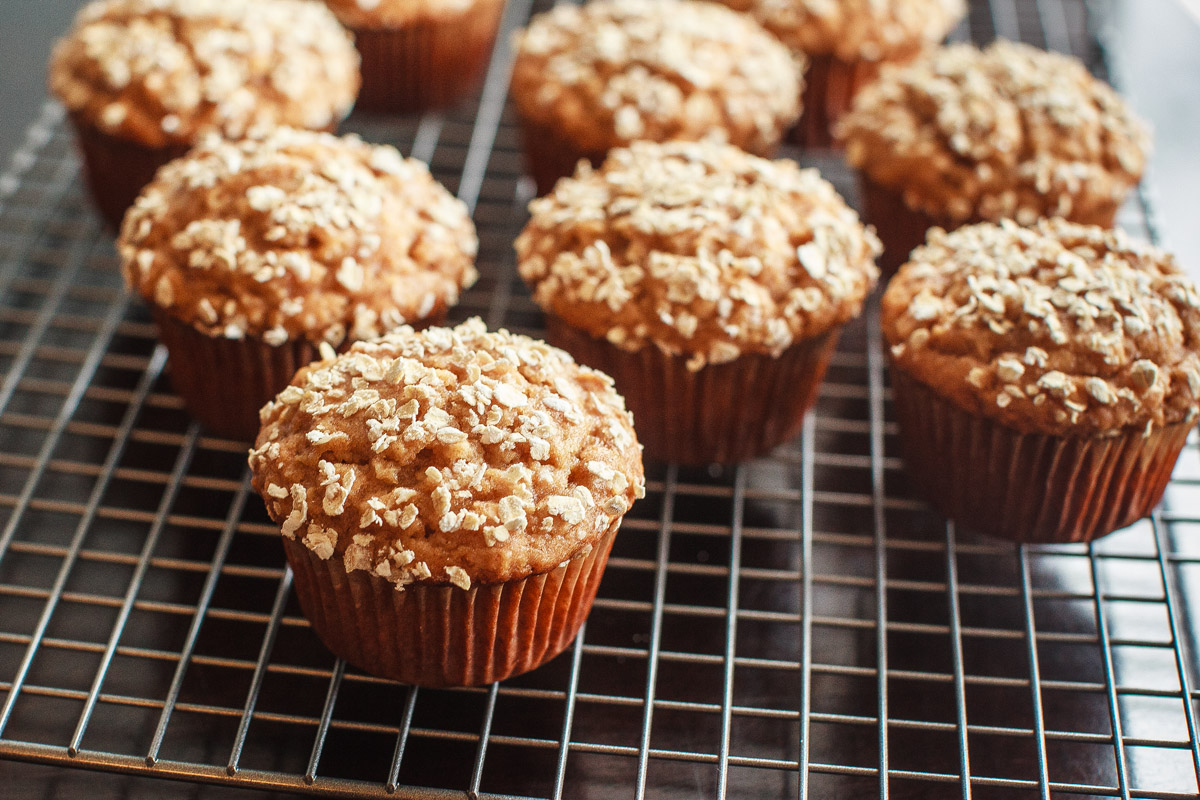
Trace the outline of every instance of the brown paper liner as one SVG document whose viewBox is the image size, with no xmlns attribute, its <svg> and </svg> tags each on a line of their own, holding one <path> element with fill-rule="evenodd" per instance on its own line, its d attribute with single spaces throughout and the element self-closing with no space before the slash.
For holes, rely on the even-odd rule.
<svg viewBox="0 0 1200 800">
<path fill-rule="evenodd" d="M 294 573 L 295 588 L 302 609 L 318 636 L 333 653 L 370 674 L 424 687 L 483 685 L 532 670 L 558 655 L 571 643 L 591 608 L 619 525 L 617 520 L 588 553 L 577 556 L 552 571 L 498 584 L 478 584 L 465 591 L 452 585 L 414 583 L 399 591 L 391 582 L 362 570 L 347 573 L 339 557 L 323 561 L 298 540 L 283 538 L 285 551 Z"/>
<path fill-rule="evenodd" d="M 442 20 L 429 20 L 398 28 L 360 28 L 353 30 L 362 62 L 362 86 L 358 97 L 357 108 L 369 111 L 406 113 L 447 107 L 477 87 L 486 71 L 504 7 L 502 0 L 485 0 L 471 6 L 458 16 Z"/>
<path fill-rule="evenodd" d="M 599 167 L 608 151 L 589 151 L 581 150 L 550 126 L 521 117 L 521 137 L 526 171 L 534 178 L 538 197 L 552 191 L 556 182 L 561 178 L 573 175 L 579 160 L 588 159 L 594 167 Z"/>
<path fill-rule="evenodd" d="M 290 340 L 279 346 L 273 346 L 256 337 L 247 336 L 239 340 L 209 335 L 155 307 L 152 311 L 158 329 L 159 337 L 168 350 L 171 383 L 182 398 L 189 414 L 217 434 L 244 441 L 253 441 L 259 432 L 259 409 L 287 386 L 298 369 L 320 358 L 318 348 L 305 339 Z"/>
<path fill-rule="evenodd" d="M 912 250 L 925 242 L 928 229 L 938 227 L 952 230 L 962 224 L 947 218 L 938 218 L 910 208 L 904 203 L 901 194 L 877 184 L 864 174 L 860 172 L 859 179 L 865 222 L 874 226 L 884 249 L 877 262 L 884 277 L 892 276 L 908 259 Z"/>
<path fill-rule="evenodd" d="M 1021 432 L 963 410 L 893 365 L 891 372 L 894 401 L 907 473 L 918 489 L 941 513 L 967 528 L 1021 543 L 1064 543 L 1089 541 L 1124 527 L 1147 515 L 1161 498 L 1192 424 L 1176 423 L 1152 430 L 1146 437 L 1142 428 L 1126 430 L 1113 437 L 1074 437 Z"/>
<path fill-rule="evenodd" d="M 299 369 L 320 358 L 319 349 L 305 338 L 291 339 L 279 346 L 270 345 L 261 339 L 248 335 L 238 340 L 209 335 L 153 306 L 152 313 L 158 328 L 159 338 L 168 350 L 171 385 L 183 400 L 189 414 L 217 434 L 242 441 L 253 441 L 260 430 L 259 410 L 287 386 Z M 418 329 L 439 322 L 446 316 L 444 310 L 427 320 L 411 324 Z M 347 339 L 342 348 L 348 347 L 352 342 Z"/>
<path fill-rule="evenodd" d="M 634 417 L 638 437 L 647 455 L 657 460 L 692 465 L 741 462 L 766 453 L 799 432 L 806 411 L 814 404 L 820 384 L 837 343 L 840 327 L 793 345 L 776 358 L 761 354 L 745 354 L 730 362 L 707 366 L 695 372 L 687 370 L 685 357 L 667 355 L 651 344 L 631 353 L 577 329 L 552 314 L 547 315 L 548 341 L 570 352 L 578 361 L 611 375 Z"/>
<path fill-rule="evenodd" d="M 903 200 L 901 193 L 882 186 L 860 172 L 859 181 L 865 222 L 874 226 L 885 250 L 877 262 L 885 277 L 894 274 L 908 259 L 912 250 L 925 242 L 928 228 L 941 227 L 949 231 L 963 225 L 985 221 L 977 217 L 962 221 L 956 221 L 948 217 L 939 217 L 911 209 Z M 1117 203 L 1105 203 L 1092 205 L 1069 218 L 1075 222 L 1109 228 L 1113 226 L 1118 209 Z"/>
<path fill-rule="evenodd" d="M 838 146 L 832 132 L 837 121 L 848 111 L 857 92 L 878 77 L 882 62 L 862 60 L 846 61 L 827 54 L 808 56 L 808 67 L 805 73 L 805 87 L 801 95 L 802 116 L 788 138 L 796 144 L 810 148 L 829 148 Z"/>
<path fill-rule="evenodd" d="M 125 212 L 133 203 L 142 189 L 154 176 L 157 169 L 169 161 L 186 153 L 189 148 L 181 145 L 157 148 L 149 147 L 104 133 L 85 121 L 71 114 L 71 119 L 82 156 L 85 180 L 94 204 L 108 226 L 114 230 L 119 230 Z"/>
<path fill-rule="evenodd" d="M 84 177 L 94 204 L 108 226 L 114 231 L 119 231 L 125 212 L 134 202 L 142 190 L 153 178 L 158 169 L 166 163 L 187 153 L 191 145 L 175 145 L 156 148 L 104 133 L 76 115 L 70 115 L 78 146 L 82 155 Z M 339 125 L 335 122 L 318 130 L 333 133 Z"/>
<path fill-rule="evenodd" d="M 573 175 L 579 160 L 586 159 L 597 169 L 607 156 L 607 150 L 582 150 L 553 127 L 521 116 L 521 136 L 525 168 L 535 182 L 538 196 L 545 195 L 552 191 L 556 182 L 561 178 Z M 760 152 L 747 151 L 765 158 L 773 158 L 778 148 L 778 142 Z"/>
</svg>

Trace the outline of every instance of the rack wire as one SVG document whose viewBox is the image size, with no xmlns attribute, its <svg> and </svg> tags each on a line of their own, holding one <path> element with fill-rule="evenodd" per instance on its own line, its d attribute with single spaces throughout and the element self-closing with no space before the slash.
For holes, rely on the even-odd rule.
<svg viewBox="0 0 1200 800">
<path fill-rule="evenodd" d="M 1195 797 L 1199 790 L 1197 604 L 1200 590 L 1200 459 L 1194 439 L 1186 448 L 1161 511 L 1093 545 L 1015 547 L 956 530 L 914 498 L 899 467 L 875 304 L 846 334 L 803 433 L 767 458 L 730 469 L 689 469 L 650 463 L 648 495 L 628 516 L 588 623 L 568 652 L 534 673 L 478 690 L 419 690 L 368 676 L 335 660 L 318 642 L 297 607 L 275 529 L 247 484 L 244 444 L 213 437 L 189 421 L 166 380 L 166 359 L 144 309 L 123 292 L 111 241 L 88 208 L 60 108 L 48 104 L 0 186 L 0 759 L 217 784 L 345 797 L 478 798 L 697 797 Z M 536 335 L 543 320 L 515 275 L 511 246 L 529 197 L 506 87 L 511 58 L 507 33 L 529 16 L 531 0 L 510 0 L 485 87 L 471 106 L 418 119 L 353 118 L 350 128 L 430 162 L 434 173 L 472 207 L 481 237 L 480 280 L 454 312 Z M 1073 53 L 1102 70 L 1083 0 L 994 0 L 976 3 L 955 38 L 987 41 L 998 34 Z M 853 199 L 852 177 L 835 157 L 804 155 Z M 1141 197 L 1122 211 L 1121 225 L 1152 237 L 1150 208 Z"/>
</svg>

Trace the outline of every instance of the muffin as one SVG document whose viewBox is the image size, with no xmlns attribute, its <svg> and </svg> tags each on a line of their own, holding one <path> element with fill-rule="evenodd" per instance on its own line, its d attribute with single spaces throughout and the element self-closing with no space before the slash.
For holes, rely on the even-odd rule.
<svg viewBox="0 0 1200 800">
<path fill-rule="evenodd" d="M 1019 542 L 1080 542 L 1104 535 L 1146 515 L 1160 499 L 1188 433 L 1195 423 L 1200 383 L 1200 297 L 1170 255 L 1111 230 L 1054 219 L 1023 228 L 1010 221 L 969 225 L 949 234 L 937 229 L 890 282 L 882 302 L 882 329 L 890 350 L 894 404 L 906 466 L 916 488 L 946 516 L 972 529 Z"/>
<path fill-rule="evenodd" d="M 927 48 L 940 43 L 967 13 L 963 0 L 720 0 L 732 8 L 749 13 L 790 48 L 807 58 L 809 66 L 802 99 L 803 115 L 794 137 L 799 144 L 811 147 L 830 147 L 835 123 L 847 111 L 856 93 L 877 78 L 882 65 L 907 63 Z"/>
<path fill-rule="evenodd" d="M 1016 43 L 998 41 L 982 51 L 966 44 L 943 48 L 908 66 L 886 69 L 879 81 L 860 94 L 839 129 L 849 163 L 860 170 L 865 217 L 878 228 L 885 250 L 881 263 L 887 271 L 894 270 L 934 225 L 950 229 L 966 223 L 1011 218 L 1027 226 L 1040 217 L 1061 217 L 1080 223 L 1111 227 L 1126 194 L 1140 180 L 1150 143 L 1146 129 L 1111 88 L 1092 77 L 1079 60 Z"/>
<path fill-rule="evenodd" d="M 639 437 L 653 458 L 690 464 L 742 461 L 764 453 L 796 433 L 814 400 L 842 324 L 858 314 L 876 278 L 877 241 L 825 180 L 787 160 L 767 161 L 728 145 L 709 142 L 638 143 L 611 151 L 599 171 L 582 161 L 574 177 L 560 181 L 551 194 L 530 203 L 531 219 L 516 241 L 519 271 L 546 314 L 550 339 L 582 362 L 612 375 L 638 421 Z"/>
<path fill-rule="evenodd" d="M 280 528 L 301 606 L 317 634 L 336 655 L 373 674 L 421 686 L 478 685 L 526 672 L 553 658 L 571 642 L 589 611 L 623 515 L 645 490 L 640 451 L 630 417 L 608 377 L 573 362 L 566 354 L 539 341 L 502 331 L 491 333 L 477 317 L 455 328 L 401 329 L 376 340 L 356 343 L 343 355 L 308 366 L 262 413 L 262 429 L 249 458 L 254 484 Z"/>
<path fill-rule="evenodd" d="M 110 226 L 119 227 L 122 215 L 159 166 L 182 154 L 208 132 L 238 139 L 254 128 L 280 125 L 332 131 L 352 107 L 359 85 L 359 60 L 349 36 L 325 7 L 307 0 L 96 0 L 79 11 L 71 31 L 55 46 L 49 69 L 49 87 L 68 110 L 83 157 L 85 176 L 96 206 Z"/>
<path fill-rule="evenodd" d="M 581 6 L 564 3 L 539 16 L 518 36 L 511 91 L 520 116 L 527 169 L 536 180 L 539 195 L 548 192 L 558 178 L 571 174 L 581 157 L 598 166 L 610 148 L 629 145 L 634 140 L 696 140 L 712 136 L 764 157 L 773 154 L 785 130 L 798 118 L 802 60 L 793 59 L 786 48 L 750 19 L 714 4 L 692 0 L 596 0 Z"/>
<path fill-rule="evenodd" d="M 117 243 L 127 284 L 148 303 L 170 356 L 171 379 L 191 414 L 217 433 L 250 441 L 258 431 L 258 409 L 285 386 L 298 368 L 316 359 L 322 346 L 338 348 L 406 324 L 423 325 L 442 319 L 463 288 L 474 283 L 477 239 L 465 206 L 434 181 L 423 163 L 401 157 L 394 148 L 363 143 L 359 138 L 279 128 L 261 137 L 232 142 L 213 137 L 161 170 L 128 212 Z"/>
<path fill-rule="evenodd" d="M 504 0 L 456 0 L 452 2 L 437 0 L 324 0 L 343 24 L 352 30 L 362 61 L 362 85 L 357 107 L 370 111 L 409 112 L 448 106 L 477 86 L 487 68 L 504 7 Z"/>
</svg>

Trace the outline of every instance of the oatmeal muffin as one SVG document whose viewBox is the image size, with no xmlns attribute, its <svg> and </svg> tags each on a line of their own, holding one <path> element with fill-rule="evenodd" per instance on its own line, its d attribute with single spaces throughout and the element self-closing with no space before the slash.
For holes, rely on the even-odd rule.
<svg viewBox="0 0 1200 800">
<path fill-rule="evenodd" d="M 66 107 L 75 128 L 92 197 L 106 220 L 116 228 L 125 210 L 161 164 L 184 153 L 205 134 L 213 132 L 237 139 L 256 127 L 287 126 L 332 131 L 352 107 L 359 85 L 359 60 L 349 37 L 326 7 L 306 0 L 95 0 L 79 11 L 71 31 L 56 44 L 49 68 L 49 87 Z"/>
<path fill-rule="evenodd" d="M 262 430 L 249 458 L 254 484 L 281 530 L 302 610 L 332 652 L 370 673 L 422 686 L 478 685 L 525 672 L 553 658 L 571 642 L 589 611 L 623 515 L 645 491 L 640 451 L 629 415 L 607 376 L 576 364 L 565 353 L 536 340 L 502 331 L 491 333 L 477 317 L 455 328 L 401 329 L 376 340 L 356 343 L 346 354 L 308 366 L 262 413 Z"/>
<path fill-rule="evenodd" d="M 528 28 L 519 34 L 511 90 L 521 118 L 527 167 L 537 182 L 539 195 L 548 192 L 558 178 L 571 174 L 581 157 L 598 166 L 610 148 L 627 145 L 636 140 L 696 140 L 712 136 L 759 155 L 770 156 L 799 113 L 802 59 L 794 59 L 783 45 L 748 18 L 714 4 L 692 0 L 596 0 L 579 7 L 565 2 L 534 18 Z"/>
<path fill-rule="evenodd" d="M 363 84 L 358 100 L 358 107 L 369 111 L 410 112 L 448 106 L 476 87 L 486 71 L 505 4 L 502 0 L 324 0 L 339 20 L 353 31 L 356 45 L 361 55 Z"/>
<path fill-rule="evenodd" d="M 393 147 L 368 145 L 357 138 L 279 128 L 261 137 L 232 142 L 213 137 L 162 169 L 127 214 L 118 242 L 127 284 L 149 304 L 171 358 L 172 380 L 192 415 L 217 432 L 250 441 L 258 431 L 258 409 L 286 385 L 298 368 L 316 359 L 321 345 L 339 348 L 405 324 L 424 325 L 442 318 L 461 290 L 475 281 L 476 235 L 465 206 L 434 181 L 423 163 L 401 157 Z"/>
<path fill-rule="evenodd" d="M 1161 498 L 1177 457 L 1196 418 L 1200 383 L 1200 297 L 1168 253 L 1131 240 L 1122 232 L 1053 219 L 1023 229 L 1010 221 L 970 225 L 949 234 L 937 229 L 889 284 L 882 303 L 882 327 L 891 354 L 894 401 L 906 465 L 917 488 L 944 514 L 971 528 L 1019 542 L 1086 542 L 1144 517 Z"/>
<path fill-rule="evenodd" d="M 639 435 L 651 457 L 685 463 L 736 462 L 762 454 L 795 434 L 814 399 L 842 324 L 858 314 L 878 275 L 873 260 L 879 244 L 826 181 L 788 160 L 768 161 L 715 142 L 639 143 L 612 151 L 599 171 L 582 162 L 574 177 L 560 181 L 552 194 L 530 203 L 531 220 L 516 241 L 518 269 L 546 314 L 551 339 L 582 361 L 612 375 L 639 423 Z"/>
<path fill-rule="evenodd" d="M 856 93 L 876 78 L 883 65 L 909 62 L 925 49 L 940 43 L 967 13 L 964 0 L 720 0 L 732 8 L 749 13 L 790 48 L 807 59 L 809 65 L 802 100 L 803 114 L 795 136 L 799 144 L 815 147 L 831 146 L 833 125 L 847 111 Z"/>
<path fill-rule="evenodd" d="M 860 170 L 866 218 L 878 228 L 885 247 L 884 268 L 895 269 L 934 225 L 950 229 L 962 224 L 1011 218 L 1027 226 L 1040 217 L 1058 216 L 1081 223 L 1111 227 L 1120 204 L 1141 176 L 1149 147 L 1148 131 L 1110 87 L 1092 77 L 1079 60 L 1000 40 L 982 51 L 966 44 L 943 48 L 908 66 L 888 69 L 878 82 L 863 92 L 839 128 L 850 164 Z"/>
</svg>

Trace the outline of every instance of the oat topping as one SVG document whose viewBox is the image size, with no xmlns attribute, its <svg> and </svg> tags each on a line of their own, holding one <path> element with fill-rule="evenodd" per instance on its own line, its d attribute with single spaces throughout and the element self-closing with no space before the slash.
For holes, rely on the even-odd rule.
<svg viewBox="0 0 1200 800">
<path fill-rule="evenodd" d="M 832 55 L 844 61 L 904 59 L 929 45 L 939 43 L 966 14 L 964 0 L 720 0 L 736 10 L 749 13 L 791 48 L 810 55 Z"/>
<path fill-rule="evenodd" d="M 351 28 L 366 29 L 394 28 L 420 22 L 460 16 L 476 5 L 496 0 L 323 0 L 342 23 Z"/>
<path fill-rule="evenodd" d="M 801 169 L 791 160 L 769 161 L 714 142 L 639 143 L 613 151 L 597 172 L 583 162 L 574 178 L 561 180 L 553 193 L 530 203 L 531 220 L 516 242 L 520 275 L 531 285 L 538 305 L 598 338 L 603 337 L 623 349 L 636 350 L 652 342 L 666 353 L 685 355 L 692 369 L 732 360 L 744 352 L 778 354 L 798 340 L 816 336 L 858 314 L 878 274 L 873 261 L 880 248 L 875 236 L 816 171 Z"/>
<path fill-rule="evenodd" d="M 995 418 L 1024 431 L 1102 435 L 1130 427 L 1156 426 L 1195 418 L 1200 390 L 1200 296 L 1168 253 L 1132 240 L 1122 232 L 1046 219 L 1027 229 L 1008 221 L 963 227 L 950 234 L 936 228 L 891 282 L 883 299 L 883 330 L 896 366 L 963 407 Z"/>
<path fill-rule="evenodd" d="M 838 128 L 850 163 L 864 171 L 875 183 L 902 193 L 910 208 L 955 221 L 1015 219 L 1025 225 L 1042 216 L 1061 216 L 1081 222 L 1103 222 L 1104 211 L 1110 215 L 1141 176 L 1150 142 L 1146 129 L 1111 88 L 1092 77 L 1077 59 L 999 40 L 982 51 L 965 44 L 945 47 L 909 65 L 885 68 L 880 80 L 863 90 Z"/>
<path fill-rule="evenodd" d="M 602 151 L 638 140 L 699 139 L 713 134 L 752 152 L 768 154 L 799 115 L 802 62 L 749 18 L 712 3 L 689 0 L 596 0 L 580 6 L 565 2 L 536 17 L 519 36 L 511 90 L 523 116 L 554 128 L 585 151 Z"/>
<path fill-rule="evenodd" d="M 453 329 L 433 327 L 419 333 L 405 327 L 374 341 L 356 343 L 346 354 L 310 365 L 261 414 L 263 427 L 249 459 L 256 485 L 284 536 L 298 538 L 324 560 L 341 553 L 347 570 L 366 569 L 402 587 L 414 581 L 450 583 L 465 589 L 474 584 L 499 582 L 549 570 L 592 547 L 645 490 L 640 451 L 629 414 L 607 375 L 575 364 L 567 354 L 538 341 L 503 331 L 491 333 L 477 317 Z M 307 434 L 319 430 L 342 434 L 314 447 Z"/>
<path fill-rule="evenodd" d="M 50 87 L 70 111 L 98 124 L 101 130 L 154 148 L 195 142 L 202 134 L 215 131 L 236 139 L 255 127 L 282 125 L 315 129 L 332 128 L 349 112 L 359 89 L 359 58 L 350 38 L 326 7 L 308 0 L 96 0 L 80 10 L 70 33 L 56 44 L 50 68 Z"/>
<path fill-rule="evenodd" d="M 301 336 L 338 346 L 347 338 L 366 339 L 405 323 L 426 320 L 456 302 L 460 288 L 475 282 L 476 235 L 465 206 L 435 182 L 424 163 L 401 157 L 393 147 L 369 145 L 355 138 L 278 128 L 262 138 L 232 142 L 209 137 L 184 157 L 165 166 L 128 212 L 118 242 L 127 284 L 170 314 L 214 336 L 237 338 L 249 333 L 276 345 Z"/>
</svg>

